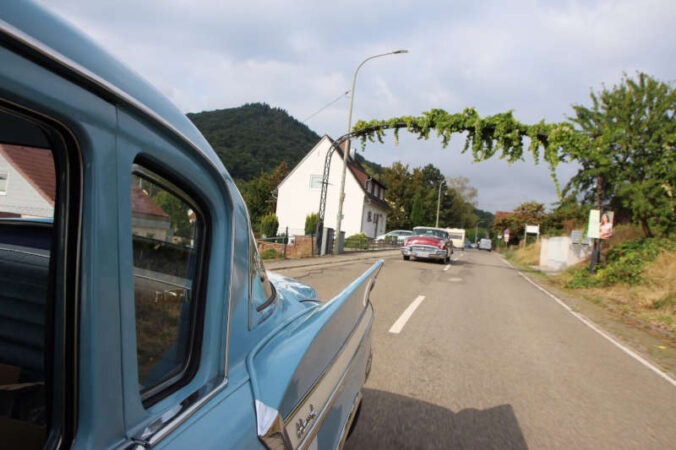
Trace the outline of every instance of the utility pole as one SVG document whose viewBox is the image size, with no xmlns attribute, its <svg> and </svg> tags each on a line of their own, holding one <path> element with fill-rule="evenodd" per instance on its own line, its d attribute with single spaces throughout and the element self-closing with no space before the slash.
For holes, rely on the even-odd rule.
<svg viewBox="0 0 676 450">
<path fill-rule="evenodd" d="M 438 227 L 439 225 L 439 220 L 440 204 L 440 200 L 442 183 L 441 181 L 439 184 L 438 194 L 438 198 L 436 216 L 436 222 L 435 227 Z"/>
<path fill-rule="evenodd" d="M 594 238 L 592 241 L 593 245 L 592 254 L 590 264 L 590 273 L 595 274 L 596 272 L 596 267 L 600 261 L 600 248 L 601 240 L 598 238 Z M 596 207 L 601 215 L 601 209 L 603 186 L 603 179 L 601 175 L 597 175 Z"/>
<path fill-rule="evenodd" d="M 345 183 L 347 167 L 350 149 L 350 141 L 348 137 L 344 150 L 343 166 L 342 170 L 339 194 L 337 218 L 336 219 L 336 244 L 334 248 L 334 254 L 339 254 L 341 239 L 341 229 L 343 204 L 345 196 Z M 350 98 L 347 133 L 351 133 L 351 125 L 354 94 L 357 76 L 360 69 L 367 61 L 376 58 L 389 55 L 408 53 L 408 50 L 397 50 L 395 51 L 371 56 L 362 61 L 357 68 L 354 73 L 350 94 Z"/>
</svg>

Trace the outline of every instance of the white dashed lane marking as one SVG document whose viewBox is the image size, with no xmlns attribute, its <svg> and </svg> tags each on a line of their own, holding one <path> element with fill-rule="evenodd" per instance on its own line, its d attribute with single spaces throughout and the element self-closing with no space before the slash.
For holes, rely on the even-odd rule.
<svg viewBox="0 0 676 450">
<path fill-rule="evenodd" d="M 395 334 L 399 334 L 407 322 L 421 303 L 425 298 L 424 296 L 420 295 L 411 303 L 392 326 L 389 330 L 389 332 Z"/>
</svg>

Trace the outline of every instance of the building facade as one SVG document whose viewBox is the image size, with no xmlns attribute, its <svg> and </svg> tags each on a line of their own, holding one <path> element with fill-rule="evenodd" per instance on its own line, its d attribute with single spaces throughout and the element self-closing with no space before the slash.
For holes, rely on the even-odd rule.
<svg viewBox="0 0 676 450">
<path fill-rule="evenodd" d="M 323 173 L 326 156 L 333 142 L 329 137 L 325 135 L 277 187 L 276 215 L 279 221 L 279 233 L 283 232 L 288 227 L 290 235 L 303 235 L 306 216 L 319 210 Z M 343 216 L 341 227 L 346 237 L 363 232 L 369 237 L 374 237 L 385 232 L 388 208 L 385 198 L 385 187 L 378 181 L 370 177 L 356 161 L 350 160 L 345 183 L 345 198 L 343 206 Z M 324 227 L 336 229 L 338 198 L 343 160 L 342 150 L 336 150 L 331 157 L 331 167 L 328 182 Z"/>
</svg>

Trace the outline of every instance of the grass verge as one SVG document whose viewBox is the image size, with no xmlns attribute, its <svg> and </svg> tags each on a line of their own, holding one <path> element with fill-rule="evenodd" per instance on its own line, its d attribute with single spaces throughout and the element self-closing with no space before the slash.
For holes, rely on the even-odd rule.
<svg viewBox="0 0 676 450">
<path fill-rule="evenodd" d="M 673 340 L 676 335 L 676 241 L 656 238 L 650 239 L 640 238 L 622 242 L 615 242 L 607 253 L 605 266 L 595 275 L 589 274 L 588 261 L 572 267 L 557 275 L 542 275 L 554 286 L 574 296 L 619 312 L 623 315 L 649 325 L 664 332 Z M 506 259 L 527 270 L 537 263 L 539 256 L 539 245 L 533 244 L 527 247 L 505 252 Z"/>
</svg>

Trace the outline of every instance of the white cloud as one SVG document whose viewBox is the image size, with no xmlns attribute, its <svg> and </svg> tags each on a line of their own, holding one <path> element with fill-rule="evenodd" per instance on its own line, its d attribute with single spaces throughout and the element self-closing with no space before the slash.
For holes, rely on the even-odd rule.
<svg viewBox="0 0 676 450">
<path fill-rule="evenodd" d="M 410 49 L 410 54 L 384 57 L 367 63 L 359 72 L 353 120 L 412 115 L 437 107 L 454 112 L 473 105 L 484 115 L 510 110 L 522 121 L 561 120 L 571 113 L 571 104 L 587 102 L 590 89 L 616 83 L 624 72 L 644 71 L 664 80 L 674 80 L 676 71 L 673 49 L 676 42 L 676 2 L 668 0 L 542 1 L 535 0 L 466 2 L 441 0 L 422 3 L 413 1 L 275 2 L 259 0 L 232 2 L 186 0 L 95 2 L 80 0 L 51 0 L 44 5 L 70 20 L 165 93 L 186 112 L 239 106 L 243 103 L 261 101 L 283 108 L 301 121 L 349 89 L 355 68 L 367 56 L 401 48 Z M 501 160 L 472 164 L 469 155 L 459 155 L 457 148 L 441 151 L 436 140 L 423 143 L 410 138 L 401 147 L 370 145 L 365 156 L 385 165 L 393 161 L 392 154 L 417 166 L 432 162 L 448 175 L 465 174 L 479 190 L 479 206 L 489 209 L 510 209 L 522 200 L 552 201 L 556 195 L 547 168 L 526 163 L 509 166 Z M 337 137 L 345 132 L 348 102 L 346 98 L 325 109 L 307 123 L 316 131 Z M 454 137 L 454 145 L 461 146 L 462 137 Z M 571 176 L 569 168 L 562 178 Z"/>
</svg>

